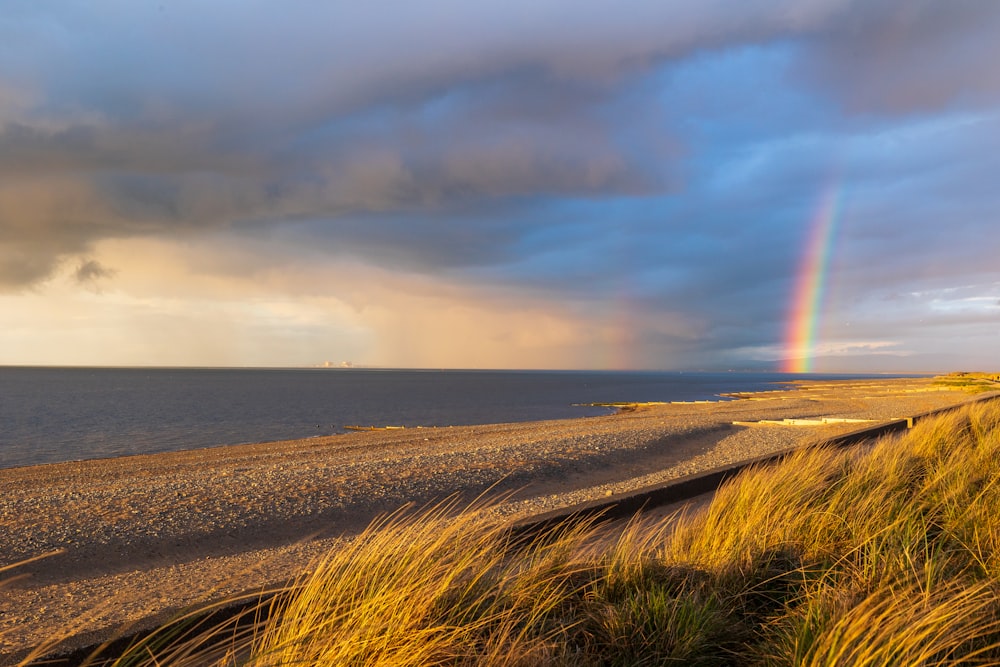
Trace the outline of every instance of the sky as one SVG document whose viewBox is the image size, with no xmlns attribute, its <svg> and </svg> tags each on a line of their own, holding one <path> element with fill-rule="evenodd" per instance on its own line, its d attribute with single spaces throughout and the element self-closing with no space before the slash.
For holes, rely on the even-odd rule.
<svg viewBox="0 0 1000 667">
<path fill-rule="evenodd" d="M 743 369 L 832 372 L 921 372 L 1000 369 L 1000 3 L 990 0 L 615 0 L 391 1 L 5 0 L 0 18 L 0 365 L 311 366 L 325 363 L 418 368 Z"/>
</svg>

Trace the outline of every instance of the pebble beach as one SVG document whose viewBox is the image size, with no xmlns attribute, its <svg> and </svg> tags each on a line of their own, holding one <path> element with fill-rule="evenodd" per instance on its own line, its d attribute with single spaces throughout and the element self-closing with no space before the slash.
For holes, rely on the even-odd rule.
<svg viewBox="0 0 1000 667">
<path fill-rule="evenodd" d="M 64 637 L 69 648 L 124 634 L 137 625 L 149 625 L 191 605 L 283 583 L 308 567 L 309 562 L 365 527 L 373 518 L 407 505 L 419 507 L 453 496 L 470 502 L 481 496 L 503 498 L 490 509 L 502 518 L 521 518 L 825 439 L 867 425 L 853 420 L 887 421 L 967 402 L 969 395 L 920 378 L 798 383 L 783 390 L 734 396 L 716 402 L 637 405 L 608 416 L 553 421 L 473 426 L 361 431 L 345 435 L 0 470 L 0 555 L 0 643 L 0 665 L 16 663 L 30 647 Z M 795 426 L 772 422 L 784 420 L 808 420 Z"/>
</svg>

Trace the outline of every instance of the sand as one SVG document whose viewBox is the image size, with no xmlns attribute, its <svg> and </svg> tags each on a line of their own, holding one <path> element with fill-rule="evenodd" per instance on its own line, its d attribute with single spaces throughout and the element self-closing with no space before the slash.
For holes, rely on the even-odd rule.
<svg viewBox="0 0 1000 667">
<path fill-rule="evenodd" d="M 727 402 L 654 405 L 603 417 L 525 423 L 362 432 L 319 438 L 0 470 L 0 552 L 5 566 L 54 551 L 59 554 L 0 572 L 0 665 L 13 663 L 30 646 L 67 636 L 66 648 L 125 633 L 135 624 L 147 625 L 191 604 L 283 582 L 305 569 L 312 559 L 364 528 L 372 518 L 410 503 L 419 507 L 455 494 L 469 501 L 481 494 L 511 494 L 507 501 L 492 510 L 504 517 L 521 517 L 636 488 L 819 440 L 864 426 L 856 423 L 797 426 L 752 424 L 762 420 L 834 418 L 889 420 L 964 402 L 969 395 L 935 385 L 928 379 L 804 383 L 793 389 L 755 394 Z"/>
</svg>

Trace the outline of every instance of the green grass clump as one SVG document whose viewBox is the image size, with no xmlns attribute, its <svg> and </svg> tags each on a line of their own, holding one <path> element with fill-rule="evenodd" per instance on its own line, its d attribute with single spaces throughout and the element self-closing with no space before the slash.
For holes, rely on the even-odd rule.
<svg viewBox="0 0 1000 667">
<path fill-rule="evenodd" d="M 1000 375 L 994 374 L 961 372 L 959 373 L 953 373 L 935 378 L 933 383 L 939 385 L 967 392 L 973 394 L 981 393 L 1000 389 Z"/>
<path fill-rule="evenodd" d="M 226 652 L 210 658 L 195 650 L 161 654 L 141 646 L 119 664 L 235 664 L 265 667 L 284 665 L 774 665 L 1000 665 L 1000 457 L 1000 403 L 992 401 L 921 422 L 907 434 L 856 450 L 809 449 L 778 464 L 749 470 L 721 488 L 706 511 L 655 524 L 635 522 L 614 538 L 589 522 L 561 528 L 526 544 L 513 542 L 506 529 L 473 512 L 454 517 L 451 506 L 440 506 L 414 516 L 394 515 L 374 525 L 350 545 L 331 554 L 275 600 L 270 617 L 230 640 Z"/>
</svg>

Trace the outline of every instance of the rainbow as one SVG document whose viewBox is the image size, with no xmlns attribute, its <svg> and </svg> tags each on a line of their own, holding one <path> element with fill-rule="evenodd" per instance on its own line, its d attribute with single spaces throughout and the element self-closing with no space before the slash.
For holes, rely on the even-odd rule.
<svg viewBox="0 0 1000 667">
<path fill-rule="evenodd" d="M 780 370 L 791 373 L 807 373 L 813 370 L 816 336 L 825 289 L 827 269 L 840 203 L 839 191 L 835 184 L 827 187 L 820 200 L 819 205 L 812 219 L 805 253 L 798 271 L 784 339 L 785 359 Z"/>
</svg>

